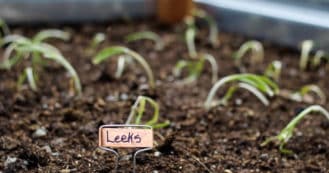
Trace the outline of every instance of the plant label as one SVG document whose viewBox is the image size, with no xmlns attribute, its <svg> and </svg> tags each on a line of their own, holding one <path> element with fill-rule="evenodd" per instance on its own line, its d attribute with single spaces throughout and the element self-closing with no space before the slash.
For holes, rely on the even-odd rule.
<svg viewBox="0 0 329 173">
<path fill-rule="evenodd" d="M 121 148 L 153 148 L 153 131 L 152 127 L 148 126 L 138 125 L 104 125 L 99 128 L 99 145 L 100 147 Z"/>
</svg>

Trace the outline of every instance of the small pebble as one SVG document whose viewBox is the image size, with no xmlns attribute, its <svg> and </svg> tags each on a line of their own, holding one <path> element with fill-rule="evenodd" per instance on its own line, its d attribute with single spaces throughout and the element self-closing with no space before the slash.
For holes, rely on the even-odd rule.
<svg viewBox="0 0 329 173">
<path fill-rule="evenodd" d="M 33 134 L 33 137 L 42 137 L 47 135 L 47 132 L 45 128 L 44 127 L 40 127 L 42 128 L 38 128 Z"/>
<path fill-rule="evenodd" d="M 120 99 L 124 101 L 128 99 L 128 95 L 126 93 L 122 93 L 120 96 Z"/>
<path fill-rule="evenodd" d="M 106 101 L 117 101 L 118 100 L 117 97 L 110 95 L 109 94 L 106 98 Z"/>
<path fill-rule="evenodd" d="M 268 154 L 266 153 L 260 155 L 260 159 L 265 160 L 269 159 L 268 158 Z"/>
<path fill-rule="evenodd" d="M 242 99 L 235 99 L 235 104 L 237 105 L 241 105 L 242 103 Z"/>
<path fill-rule="evenodd" d="M 157 157 L 159 157 L 161 154 L 161 152 L 157 151 L 155 153 L 154 151 L 154 156 Z"/>
<path fill-rule="evenodd" d="M 225 172 L 223 173 L 233 173 L 231 170 L 227 169 L 223 171 Z"/>
<path fill-rule="evenodd" d="M 6 162 L 5 160 L 4 165 L 6 168 L 9 164 L 14 163 L 18 160 L 17 159 L 16 157 L 9 157 L 11 156 L 7 157 Z"/>
<path fill-rule="evenodd" d="M 132 157 L 132 155 L 130 153 L 129 155 L 125 155 L 121 157 L 120 161 L 126 161 L 131 159 Z"/>
</svg>

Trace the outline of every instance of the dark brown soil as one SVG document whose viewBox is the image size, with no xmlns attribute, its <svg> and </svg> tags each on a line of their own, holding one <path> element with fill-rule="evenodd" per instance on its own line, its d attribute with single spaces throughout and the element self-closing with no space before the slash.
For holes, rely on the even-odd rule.
<svg viewBox="0 0 329 173">
<path fill-rule="evenodd" d="M 73 37 L 70 42 L 50 41 L 59 48 L 77 70 L 83 84 L 83 95 L 77 99 L 68 95 L 69 79 L 64 69 L 50 62 L 40 76 L 38 94 L 26 88 L 17 93 L 15 82 L 27 63 L 20 64 L 9 71 L 0 71 L 0 172 L 110 172 L 114 166 L 114 158 L 112 154 L 98 148 L 98 127 L 103 124 L 124 123 L 137 96 L 144 95 L 154 98 L 161 106 L 161 121 L 168 119 L 172 122 L 170 127 L 156 130 L 155 139 L 159 145 L 157 149 L 161 152 L 160 156 L 155 155 L 156 150 L 141 154 L 137 161 L 137 172 L 208 172 L 276 172 L 281 173 L 306 172 L 329 172 L 329 122 L 322 116 L 309 116 L 304 119 L 297 129 L 286 147 L 294 151 L 295 155 L 285 155 L 280 153 L 277 146 L 273 144 L 263 147 L 259 146 L 267 137 L 275 135 L 301 110 L 309 105 L 305 103 L 296 103 L 280 97 L 273 98 L 269 107 L 265 107 L 251 94 L 239 90 L 227 107 L 217 107 L 207 112 L 201 107 L 211 87 L 211 75 L 208 67 L 196 83 L 183 86 L 176 83 L 179 79 L 172 78 L 172 69 L 177 60 L 188 57 L 183 35 L 184 31 L 183 24 L 170 28 L 147 22 L 117 23 L 79 26 L 63 26 L 57 27 L 71 32 Z M 121 79 L 114 79 L 116 64 L 115 59 L 97 66 L 92 65 L 91 56 L 85 55 L 85 50 L 95 32 L 105 32 L 109 38 L 101 46 L 125 45 L 142 54 L 151 65 L 157 80 L 156 90 L 152 91 L 144 88 L 147 81 L 142 69 L 138 65 L 128 68 Z M 248 65 L 246 71 L 261 74 L 270 62 L 277 59 L 283 62 L 283 74 L 279 84 L 281 88 L 295 90 L 306 84 L 317 84 L 329 95 L 328 69 L 323 66 L 319 69 L 302 72 L 298 69 L 299 52 L 265 43 L 265 63 L 255 66 Z M 206 43 L 207 31 L 201 29 L 197 41 L 197 49 L 213 54 L 216 58 L 219 66 L 219 77 L 239 72 L 232 60 L 231 55 L 247 38 L 220 32 L 221 47 L 212 48 Z M 158 52 L 153 49 L 153 43 L 148 41 L 126 44 L 123 38 L 126 34 L 144 30 L 151 30 L 160 34 L 166 42 L 167 46 L 163 51 Z M 13 28 L 13 32 L 29 36 L 46 27 L 25 26 Z M 132 166 L 130 157 L 123 157 L 118 168 L 122 173 L 131 171 Z M 45 136 L 37 137 L 33 134 L 39 128 L 45 128 L 47 132 Z M 125 150 L 119 150 L 124 155 L 132 154 Z M 225 90 L 220 90 L 218 96 L 224 95 Z M 329 104 L 325 103 L 324 107 L 329 110 Z M 242 104 L 238 105 L 236 100 L 241 100 Z"/>
</svg>

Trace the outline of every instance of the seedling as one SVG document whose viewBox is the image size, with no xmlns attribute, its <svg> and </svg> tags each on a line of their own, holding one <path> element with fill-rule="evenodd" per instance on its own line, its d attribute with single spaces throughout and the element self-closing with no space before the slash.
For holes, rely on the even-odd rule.
<svg viewBox="0 0 329 173">
<path fill-rule="evenodd" d="M 140 55 L 136 52 L 125 47 L 119 46 L 111 46 L 113 47 L 109 47 L 105 48 L 102 50 L 94 57 L 93 62 L 94 64 L 98 64 L 102 62 L 107 59 L 116 55 L 125 55 L 129 56 L 134 59 L 142 66 L 145 71 L 147 75 L 149 80 L 149 84 L 151 88 L 155 88 L 155 82 L 154 78 L 153 73 L 149 65 L 141 55 Z"/>
<path fill-rule="evenodd" d="M 325 103 L 326 101 L 326 96 L 322 90 L 316 85 L 310 84 L 312 85 L 306 85 L 300 88 L 300 90 L 296 92 L 291 95 L 291 99 L 296 101 L 299 102 L 303 101 L 304 100 L 303 98 L 307 95 L 312 92 L 317 95 L 320 99 L 321 103 Z"/>
<path fill-rule="evenodd" d="M 320 65 L 321 61 L 321 60 L 325 60 L 327 62 L 329 61 L 329 57 L 328 56 L 324 51 L 320 50 L 316 51 L 315 56 L 314 54 L 313 59 L 310 59 L 312 49 L 314 45 L 314 42 L 311 40 L 306 40 L 302 42 L 301 47 L 301 55 L 300 59 L 299 66 L 301 70 L 306 70 L 307 67 L 309 62 L 311 63 L 311 67 L 314 68 L 318 67 Z"/>
<path fill-rule="evenodd" d="M 235 64 L 238 66 L 242 65 L 241 64 L 242 58 L 250 49 L 251 53 L 251 64 L 261 63 L 263 61 L 264 57 L 264 50 L 263 46 L 260 42 L 255 40 L 250 40 L 252 41 L 248 41 L 241 45 L 241 46 L 238 51 L 233 54 L 233 58 L 235 59 Z"/>
<path fill-rule="evenodd" d="M 277 82 L 279 81 L 281 73 L 282 68 L 282 64 L 281 61 L 276 60 L 272 62 L 270 63 L 272 64 L 269 64 L 265 71 L 264 75 L 273 79 Z"/>
<path fill-rule="evenodd" d="M 269 79 L 267 77 L 253 74 L 249 74 L 247 73 L 245 74 L 235 74 L 227 76 L 221 79 L 214 84 L 210 91 L 204 104 L 204 106 L 207 110 L 214 106 L 218 105 L 218 103 L 222 103 L 229 99 L 236 89 L 234 88 L 229 90 L 224 97 L 224 100 L 220 101 L 213 101 L 216 93 L 220 87 L 221 87 L 225 84 L 231 82 L 237 82 L 244 83 L 243 85 L 239 84 L 238 86 L 248 90 L 257 96 L 266 106 L 267 102 L 265 98 L 262 93 L 264 93 L 271 97 L 278 93 L 279 89 L 277 85 Z"/>
<path fill-rule="evenodd" d="M 282 130 L 281 131 L 277 136 L 271 137 L 264 141 L 261 145 L 262 146 L 264 146 L 273 141 L 277 141 L 279 144 L 279 151 L 285 154 L 290 154 L 294 153 L 290 150 L 284 148 L 284 146 L 289 140 L 292 137 L 293 133 L 294 130 L 297 125 L 303 118 L 311 113 L 319 113 L 323 114 L 329 121 L 329 113 L 322 107 L 318 105 L 312 105 L 305 109 L 301 112 L 294 118 L 290 121 L 286 127 Z"/>
<path fill-rule="evenodd" d="M 35 70 L 36 68 L 41 67 L 42 63 L 41 62 L 41 57 L 46 59 L 50 59 L 62 65 L 71 75 L 74 82 L 74 86 L 76 91 L 80 96 L 81 92 L 81 86 L 79 78 L 76 72 L 69 62 L 65 59 L 58 49 L 49 44 L 41 42 L 48 38 L 54 37 L 56 38 L 69 39 L 67 33 L 57 30 L 46 30 L 38 33 L 33 39 L 29 39 L 25 37 L 18 35 L 12 35 L 6 36 L 3 40 L 2 44 L 9 44 L 4 54 L 4 61 L 0 65 L 1 68 L 10 69 L 14 65 L 22 61 L 24 57 L 32 57 L 32 66 L 25 69 L 18 82 L 18 86 L 27 78 L 30 85 L 31 89 L 37 90 L 35 78 L 35 74 L 37 74 Z M 15 56 L 10 59 L 11 53 L 15 51 L 16 52 Z"/>
<path fill-rule="evenodd" d="M 54 38 L 61 39 L 66 41 L 70 38 L 70 34 L 66 32 L 59 30 L 53 29 L 49 29 L 47 30 L 43 30 L 38 33 L 31 39 L 25 37 L 20 35 L 9 35 L 4 38 L 0 44 L 0 46 L 2 46 L 6 44 L 9 44 L 5 51 L 4 56 L 4 61 L 2 65 L 0 66 L 3 68 L 10 69 L 12 65 L 16 64 L 19 61 L 24 57 L 22 56 L 27 56 L 29 55 L 24 55 L 18 51 L 20 46 L 21 47 L 28 47 L 35 44 L 35 45 L 43 43 L 43 41 L 49 38 Z M 32 62 L 34 62 L 33 65 L 35 65 L 39 63 L 41 63 L 40 54 L 31 52 L 29 53 L 33 53 Z M 14 50 L 15 51 L 17 52 L 15 56 L 15 57 L 10 60 L 9 59 Z"/>
<path fill-rule="evenodd" d="M 106 37 L 107 36 L 103 33 L 96 33 L 93 38 L 91 42 L 89 47 L 88 47 L 86 52 L 90 55 L 94 53 L 99 45 L 103 42 L 105 41 Z"/>
<path fill-rule="evenodd" d="M 162 123 L 158 123 L 159 113 L 159 106 L 157 102 L 150 98 L 145 96 L 139 96 L 132 107 L 128 118 L 126 122 L 126 124 L 131 124 L 131 122 L 133 119 L 133 117 L 136 117 L 134 123 L 134 124 L 138 125 L 141 124 L 142 117 L 144 116 L 145 109 L 147 101 L 153 108 L 154 110 L 153 118 L 145 123 L 145 125 L 149 125 L 153 127 L 154 128 L 163 128 L 169 125 L 170 123 L 168 120 Z M 137 112 L 137 116 L 136 114 Z"/>
<path fill-rule="evenodd" d="M 227 105 L 229 100 L 231 99 L 233 95 L 236 91 L 237 89 L 241 88 L 246 90 L 250 92 L 256 96 L 265 106 L 267 106 L 269 105 L 269 101 L 268 100 L 258 89 L 253 86 L 246 83 L 241 83 L 243 82 L 236 84 L 230 87 L 226 93 L 221 100 L 219 100 L 217 104 L 216 102 L 213 104 L 214 106 L 218 104 L 223 105 Z"/>
<path fill-rule="evenodd" d="M 17 83 L 17 87 L 18 89 L 21 88 L 21 87 L 26 79 L 27 79 L 28 83 L 32 90 L 36 92 L 38 90 L 37 88 L 36 81 L 34 75 L 33 68 L 29 67 L 25 68 L 24 72 L 20 75 Z"/>
<path fill-rule="evenodd" d="M 214 18 L 208 14 L 203 10 L 199 9 L 197 9 L 193 11 L 194 16 L 195 16 L 205 20 L 208 23 L 209 27 L 209 34 L 208 38 L 210 43 L 211 43 L 213 47 L 217 47 L 219 43 L 218 40 L 218 31 L 217 24 Z"/>
<path fill-rule="evenodd" d="M 195 58 L 197 57 L 197 53 L 195 43 L 195 38 L 197 30 L 197 27 L 196 29 L 194 18 L 190 17 L 188 17 L 185 20 L 186 25 L 187 23 L 187 29 L 185 33 L 185 39 L 187 46 L 189 55 L 191 58 Z"/>
<path fill-rule="evenodd" d="M 327 62 L 329 61 L 329 57 L 328 56 L 324 51 L 320 50 L 316 51 L 316 52 L 313 59 L 312 60 L 312 67 L 315 68 L 320 66 L 321 60 L 325 60 Z"/>
<path fill-rule="evenodd" d="M 43 30 L 38 33 L 33 37 L 32 42 L 36 43 L 40 43 L 47 39 L 51 38 L 55 38 L 60 39 L 66 41 L 70 39 L 70 34 L 67 32 L 55 29 L 46 29 L 48 30 Z"/>
<path fill-rule="evenodd" d="M 137 32 L 130 34 L 129 35 L 125 37 L 125 39 L 128 43 L 131 42 L 132 42 L 145 39 L 154 41 L 155 43 L 155 49 L 158 50 L 163 50 L 164 46 L 164 43 L 159 35 L 153 32 L 149 31 L 145 31 L 141 32 Z"/>
<path fill-rule="evenodd" d="M 201 74 L 204 68 L 205 61 L 208 61 L 210 64 L 212 68 L 212 83 L 214 83 L 217 81 L 218 75 L 218 68 L 217 63 L 215 59 L 212 55 L 208 54 L 200 54 L 199 59 L 195 60 L 180 60 L 177 62 L 173 71 L 173 73 L 176 77 L 181 75 L 182 70 L 185 68 L 189 69 L 188 70 L 188 77 L 186 77 L 183 81 L 183 83 L 190 83 L 195 81 Z"/>
<path fill-rule="evenodd" d="M 8 26 L 4 20 L 0 19 L 0 28 L 3 34 L 3 35 L 7 35 L 10 34 L 10 31 Z"/>
<path fill-rule="evenodd" d="M 312 49 L 314 44 L 312 40 L 306 40 L 302 42 L 301 49 L 301 55 L 300 59 L 299 66 L 301 70 L 305 70 L 307 67 L 307 66 L 309 59 L 310 53 Z"/>
</svg>

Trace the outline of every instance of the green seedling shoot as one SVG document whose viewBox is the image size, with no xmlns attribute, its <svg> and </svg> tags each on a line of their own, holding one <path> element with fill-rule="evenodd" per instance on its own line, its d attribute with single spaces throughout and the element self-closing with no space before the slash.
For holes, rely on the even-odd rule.
<svg viewBox="0 0 329 173">
<path fill-rule="evenodd" d="M 303 101 L 305 96 L 311 93 L 313 93 L 317 95 L 320 99 L 321 104 L 326 102 L 326 97 L 325 93 L 321 90 L 321 88 L 316 85 L 312 84 L 309 85 L 306 85 L 300 88 L 299 91 L 296 92 L 291 95 L 291 99 L 298 102 L 302 102 Z"/>
<path fill-rule="evenodd" d="M 96 33 L 93 38 L 89 46 L 86 51 L 88 55 L 89 54 L 90 55 L 94 53 L 99 45 L 106 40 L 106 35 L 103 33 Z"/>
<path fill-rule="evenodd" d="M 210 66 L 211 64 L 212 72 L 212 83 L 214 83 L 217 81 L 218 77 L 218 68 L 217 63 L 215 59 L 212 55 L 204 53 L 199 55 L 199 59 L 195 60 L 179 60 L 176 64 L 173 71 L 174 76 L 178 77 L 179 76 L 181 75 L 183 69 L 186 68 L 187 68 L 188 72 L 188 77 L 186 77 L 183 81 L 183 83 L 189 83 L 193 82 L 197 80 L 201 74 L 204 68 L 205 61 L 209 62 Z"/>
<path fill-rule="evenodd" d="M 35 44 L 35 45 L 43 43 L 46 39 L 53 38 L 61 39 L 66 41 L 70 38 L 70 34 L 66 32 L 60 30 L 54 29 L 49 29 L 47 30 L 43 30 L 38 33 L 31 39 L 25 37 L 20 35 L 9 35 L 4 38 L 0 44 L 0 46 L 2 46 L 6 44 L 9 44 L 5 51 L 3 59 L 4 59 L 3 63 L 0 68 L 3 68 L 10 69 L 12 65 L 23 58 L 23 56 L 27 56 L 29 55 L 24 55 L 17 51 L 19 46 L 20 47 L 29 46 Z M 35 65 L 39 63 L 41 63 L 40 55 L 37 53 L 30 52 L 33 53 L 32 62 L 34 62 L 33 65 Z M 10 61 L 9 59 L 14 50 L 15 51 L 17 52 L 15 56 Z"/>
<path fill-rule="evenodd" d="M 148 103 L 153 107 L 154 111 L 153 115 L 151 119 L 145 123 L 145 125 L 149 125 L 153 127 L 154 128 L 163 128 L 171 124 L 170 123 L 168 120 L 162 123 L 158 123 L 159 113 L 159 106 L 157 102 L 150 98 L 145 96 L 138 96 L 138 97 L 131 109 L 131 111 L 128 118 L 126 122 L 126 124 L 131 124 L 131 122 L 135 116 L 135 119 L 134 124 L 138 125 L 142 123 L 142 118 L 143 118 L 146 106 L 146 103 Z"/>
<path fill-rule="evenodd" d="M 224 97 L 224 99 L 219 101 L 214 101 L 214 98 L 219 88 L 228 83 L 234 82 L 236 83 L 240 83 L 236 86 L 238 87 L 246 89 L 250 91 L 266 105 L 269 103 L 267 102 L 265 95 L 264 97 L 262 93 L 264 93 L 270 97 L 271 97 L 278 93 L 279 89 L 277 85 L 272 81 L 266 77 L 258 75 L 245 73 L 246 74 L 235 74 L 227 76 L 221 79 L 214 84 L 210 91 L 204 104 L 204 107 L 208 110 L 213 107 L 221 103 L 225 103 L 231 96 L 235 91 L 237 89 L 233 87 L 233 88 L 229 89 L 229 90 Z M 240 84 L 243 83 L 242 85 Z"/>
<path fill-rule="evenodd" d="M 154 89 L 155 87 L 155 82 L 154 78 L 153 73 L 149 65 L 143 57 L 136 52 L 125 47 L 119 46 L 112 46 L 114 47 L 109 47 L 105 48 L 98 53 L 93 59 L 93 63 L 96 64 L 98 64 L 106 60 L 111 57 L 115 56 L 116 55 L 125 55 L 129 56 L 138 62 L 143 68 L 148 76 L 149 82 L 150 87 Z"/>
<path fill-rule="evenodd" d="M 287 154 L 291 154 L 294 153 L 290 150 L 284 148 L 284 146 L 289 140 L 292 137 L 293 133 L 294 130 L 298 123 L 306 116 L 312 113 L 319 113 L 323 114 L 329 121 L 329 113 L 322 107 L 318 105 L 312 105 L 305 109 L 301 112 L 294 118 L 289 122 L 287 126 L 283 129 L 281 131 L 277 136 L 271 137 L 264 141 L 261 145 L 262 146 L 264 146 L 273 141 L 277 141 L 279 144 L 279 149 L 281 153 Z"/>
<path fill-rule="evenodd" d="M 321 60 L 325 60 L 327 63 L 329 60 L 329 58 L 327 54 L 322 50 L 320 50 L 316 51 L 316 52 L 312 59 L 310 59 L 312 48 L 313 50 L 314 42 L 311 40 L 306 40 L 302 42 L 301 47 L 301 54 L 300 59 L 299 66 L 301 70 L 306 70 L 307 67 L 309 62 L 311 63 L 311 67 L 314 68 L 320 66 Z"/>
<path fill-rule="evenodd" d="M 7 35 L 10 34 L 10 31 L 8 26 L 4 20 L 0 19 L 0 28 L 3 34 L 3 35 Z"/>
<path fill-rule="evenodd" d="M 307 66 L 309 59 L 310 54 L 314 44 L 312 40 L 306 40 L 302 42 L 301 47 L 301 54 L 300 59 L 299 66 L 301 70 L 305 70 L 307 67 Z"/>
<path fill-rule="evenodd" d="M 185 22 L 187 26 L 187 30 L 185 32 L 185 40 L 186 42 L 189 55 L 191 58 L 195 58 L 197 57 L 197 53 L 195 43 L 195 38 L 197 30 L 197 27 L 196 29 L 194 18 L 191 17 L 187 17 L 185 20 Z"/>
<path fill-rule="evenodd" d="M 272 62 L 270 63 L 272 64 L 269 64 L 265 71 L 264 75 L 273 79 L 277 82 L 279 81 L 281 73 L 282 68 L 282 64 L 281 61 L 276 60 Z"/>
<path fill-rule="evenodd" d="M 217 47 L 219 43 L 218 40 L 218 31 L 217 24 L 214 18 L 208 14 L 203 10 L 199 9 L 195 9 L 197 10 L 194 10 L 193 15 L 200 18 L 204 20 L 208 23 L 209 27 L 209 34 L 208 38 L 213 47 Z"/>
<path fill-rule="evenodd" d="M 36 92 L 38 90 L 37 87 L 36 83 L 35 80 L 36 82 L 34 75 L 35 77 L 33 70 L 34 69 L 30 67 L 26 67 L 23 73 L 23 74 L 20 75 L 17 83 L 17 88 L 21 88 L 21 87 L 26 79 L 27 79 L 28 83 L 32 90 Z"/>
<path fill-rule="evenodd" d="M 79 78 L 76 72 L 69 62 L 65 59 L 58 49 L 49 44 L 42 42 L 48 38 L 54 38 L 69 39 L 69 34 L 62 31 L 56 30 L 46 30 L 39 32 L 36 36 L 31 39 L 18 35 L 12 35 L 6 36 L 3 40 L 2 44 L 9 44 L 5 51 L 4 56 L 4 61 L 0 65 L 0 67 L 8 70 L 13 66 L 23 60 L 24 58 L 31 57 L 32 61 L 32 67 L 27 67 L 21 76 L 19 77 L 18 86 L 27 78 L 27 79 L 32 90 L 37 90 L 36 83 L 36 76 L 38 71 L 42 66 L 42 58 L 52 60 L 62 65 L 69 73 L 71 75 L 74 82 L 75 91 L 80 95 L 81 93 L 81 86 Z M 11 58 L 11 54 L 14 52 L 16 53 Z"/>
<path fill-rule="evenodd" d="M 324 61 L 329 62 L 329 58 L 327 54 L 323 51 L 322 50 L 318 50 L 318 52 L 317 50 L 314 56 L 314 58 L 313 58 L 311 63 L 313 68 L 316 68 L 320 66 L 321 60 L 326 60 Z"/>
<path fill-rule="evenodd" d="M 161 51 L 159 50 L 163 50 L 164 46 L 164 42 L 163 41 L 159 35 L 153 32 L 149 31 L 145 31 L 141 32 L 137 32 L 130 34 L 125 37 L 126 42 L 132 42 L 145 39 L 147 40 L 151 40 L 155 42 L 155 49 Z"/>
<path fill-rule="evenodd" d="M 252 41 L 248 41 L 241 45 L 241 46 L 238 51 L 233 54 L 233 58 L 235 59 L 235 64 L 238 66 L 242 65 L 241 64 L 242 58 L 250 49 L 251 53 L 251 64 L 254 64 L 263 62 L 264 56 L 264 50 L 263 46 L 260 42 L 255 40 L 250 40 Z"/>
</svg>

